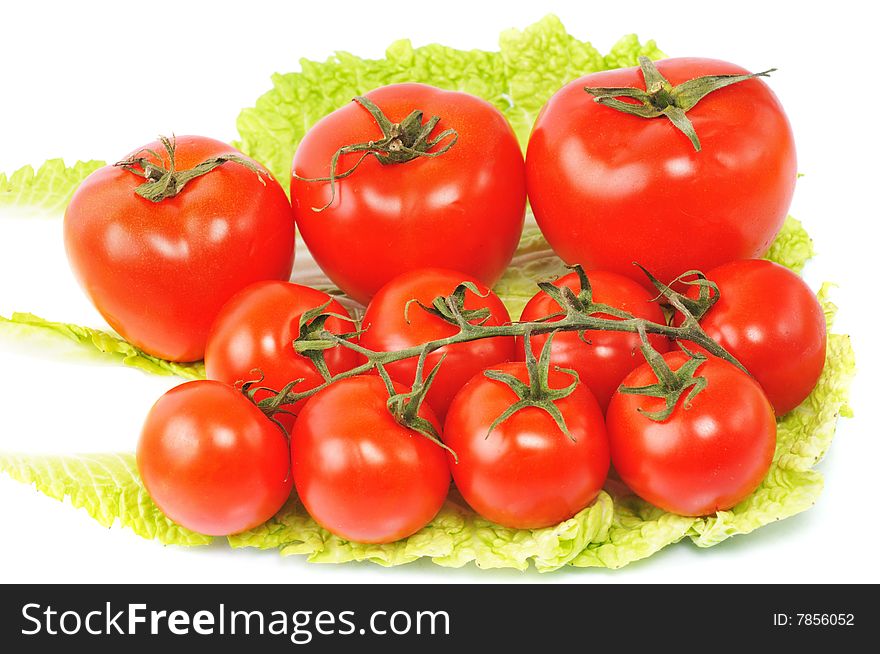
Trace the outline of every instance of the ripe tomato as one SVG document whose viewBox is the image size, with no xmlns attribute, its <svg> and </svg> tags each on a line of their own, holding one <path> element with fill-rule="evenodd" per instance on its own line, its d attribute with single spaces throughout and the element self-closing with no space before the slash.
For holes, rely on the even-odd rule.
<svg viewBox="0 0 880 654">
<path fill-rule="evenodd" d="M 424 436 L 398 423 L 385 405 L 390 396 L 380 377 L 363 375 L 342 380 L 320 391 L 308 401 L 297 419 L 291 437 L 294 482 L 298 494 L 309 514 L 321 525 L 341 538 L 363 543 L 387 543 L 409 536 L 419 530 L 437 514 L 447 495 L 450 477 L 444 449 Z M 432 423 L 439 434 L 440 426 L 429 406 L 423 404 L 418 415 Z M 407 387 L 394 383 L 395 392 L 405 392 Z"/>
<path fill-rule="evenodd" d="M 169 518 L 188 529 L 208 535 L 228 535 L 258 526 L 274 515 L 286 502 L 292 487 L 287 439 L 280 428 L 270 420 L 240 392 L 231 386 L 213 380 L 199 380 L 182 384 L 163 394 L 151 409 L 144 424 L 137 450 L 137 461 L 141 477 L 152 499 Z"/>
<path fill-rule="evenodd" d="M 441 156 L 419 158 L 403 163 L 384 165 L 369 155 L 350 176 L 336 182 L 336 197 L 325 211 L 313 211 L 331 201 L 331 187 L 327 181 L 303 181 L 329 176 L 332 156 L 343 146 L 382 139 L 382 131 L 367 109 L 354 101 L 323 118 L 305 136 L 294 155 L 291 196 L 299 230 L 319 266 L 345 293 L 365 304 L 388 281 L 399 274 L 419 268 L 437 266 L 463 271 L 490 286 L 500 277 L 512 257 L 522 229 L 525 209 L 525 176 L 521 150 L 513 132 L 500 112 L 487 102 L 465 93 L 409 83 L 384 86 L 365 95 L 393 122 L 403 121 L 413 110 L 423 110 L 425 119 L 440 116 L 431 138 L 450 128 L 458 133 L 457 142 Z M 342 154 L 337 168 L 340 173 L 350 170 L 364 152 Z M 340 247 L 340 243 L 357 243 L 355 248 Z M 432 152 L 450 143 L 444 139 Z"/>
<path fill-rule="evenodd" d="M 330 302 L 325 312 L 348 316 L 344 307 L 325 293 L 305 286 L 277 280 L 254 283 L 241 291 L 223 306 L 210 332 L 205 353 L 206 372 L 208 377 L 231 384 L 253 378 L 252 370 L 258 369 L 265 375 L 261 385 L 280 391 L 287 383 L 300 378 L 305 379 L 293 389 L 299 392 L 316 387 L 323 382 L 323 378 L 310 359 L 296 352 L 292 343 L 299 334 L 299 321 L 302 314 Z M 339 346 L 324 351 L 324 359 L 332 376 L 355 367 L 359 362 L 358 354 L 344 347 Z M 354 331 L 353 323 L 331 316 L 323 326 L 330 331 L 339 334 Z M 287 428 L 293 425 L 292 416 L 279 413 L 278 418 Z M 299 410 L 303 402 L 283 407 L 294 412 Z M 256 399 L 262 399 L 267 394 L 258 392 Z"/>
<path fill-rule="evenodd" d="M 622 481 L 643 499 L 667 511 L 690 516 L 706 515 L 733 507 L 757 488 L 766 475 L 772 461 L 776 440 L 776 424 L 772 407 L 756 381 L 728 362 L 714 357 L 702 362 L 696 373 L 707 380 L 707 386 L 686 406 L 681 398 L 670 416 L 662 422 L 653 421 L 638 411 L 656 412 L 666 407 L 662 399 L 616 392 L 611 400 L 606 417 L 612 462 Z M 658 379 L 647 363 L 632 371 L 624 380 L 625 386 L 638 387 L 653 384 Z M 666 353 L 664 359 L 672 370 L 678 370 L 688 358 L 682 351 Z"/>
<path fill-rule="evenodd" d="M 289 278 L 294 258 L 294 226 L 290 205 L 280 185 L 261 166 L 258 173 L 235 161 L 229 161 L 188 182 L 178 195 L 154 202 L 134 193 L 145 179 L 119 166 L 105 166 L 88 177 L 76 191 L 65 213 L 64 228 L 65 247 L 73 270 L 90 299 L 112 328 L 134 345 L 155 356 L 176 361 L 190 361 L 202 359 L 208 332 L 220 308 L 233 294 L 256 280 Z M 176 138 L 175 169 L 184 173 L 211 158 L 226 155 L 240 156 L 252 166 L 258 165 L 228 145 L 202 136 L 184 136 Z M 129 160 L 140 157 L 167 168 L 170 164 L 168 153 L 158 140 L 129 155 Z M 146 150 L 161 154 L 161 161 Z"/>
<path fill-rule="evenodd" d="M 434 340 L 445 338 L 458 333 L 457 327 L 413 304 L 407 309 L 407 303 L 414 298 L 429 307 L 436 297 L 450 295 L 462 281 L 473 282 L 484 298 L 469 290 L 465 292 L 464 310 L 488 308 L 490 315 L 485 325 L 496 326 L 511 322 L 509 315 L 501 300 L 489 289 L 468 274 L 442 269 L 421 269 L 400 275 L 381 288 L 367 307 L 362 323 L 364 331 L 360 338 L 361 345 L 375 351 L 401 350 Z M 443 359 L 443 363 L 427 394 L 427 401 L 442 422 L 455 394 L 473 375 L 489 366 L 514 359 L 515 353 L 515 339 L 511 337 L 494 337 L 443 347 L 428 355 L 425 362 L 425 375 Z M 410 386 L 414 383 L 417 361 L 415 357 L 388 364 L 385 369 L 394 380 Z"/>
<path fill-rule="evenodd" d="M 604 484 L 609 468 L 609 449 L 602 413 L 595 399 L 585 386 L 578 384 L 573 393 L 555 403 L 564 418 L 572 438 L 565 435 L 551 416 L 543 409 L 532 407 L 522 408 L 488 432 L 494 421 L 519 399 L 508 385 L 487 377 L 481 372 L 472 378 L 453 400 L 444 427 L 444 443 L 458 454 L 458 464 L 450 457 L 450 466 L 455 484 L 468 504 L 478 513 L 489 520 L 511 528 L 538 528 L 553 525 L 571 517 L 595 499 Z M 491 367 L 527 383 L 528 375 L 525 362 L 515 362 Z M 550 370 L 549 385 L 554 389 L 567 387 L 573 379 L 562 372 Z"/>
<path fill-rule="evenodd" d="M 743 260 L 729 263 L 709 271 L 706 277 L 719 286 L 720 298 L 699 321 L 703 329 L 737 359 L 761 385 L 778 415 L 782 415 L 800 404 L 813 389 L 824 367 L 826 352 L 826 325 L 824 313 L 815 295 L 800 277 L 783 266 L 764 260 Z M 699 291 L 691 285 L 687 295 L 697 298 Z"/>
<path fill-rule="evenodd" d="M 636 260 L 664 282 L 692 268 L 705 270 L 735 259 L 758 257 L 765 252 L 783 223 L 792 195 L 796 177 L 796 154 L 790 125 L 779 101 L 762 79 L 750 79 L 710 93 L 687 113 L 703 148 L 697 152 L 686 136 L 664 117 L 645 119 L 597 103 L 584 87 L 646 87 L 639 67 L 598 72 L 578 79 L 559 90 L 541 111 L 529 141 L 526 166 L 528 195 L 538 224 L 554 250 L 568 263 L 579 263 L 590 269 L 612 270 L 645 284 L 645 279 L 631 263 Z M 657 61 L 656 67 L 674 86 L 699 76 L 746 73 L 742 68 L 722 61 L 698 58 L 679 58 Z"/>
<path fill-rule="evenodd" d="M 551 364 L 577 371 L 581 380 L 592 392 L 603 411 L 607 409 L 611 396 L 627 373 L 646 360 L 640 350 L 641 341 L 637 333 L 590 330 L 585 332 L 583 340 L 577 332 L 558 333 L 554 337 L 551 347 Z M 639 318 L 665 324 L 665 318 L 659 304 L 651 301 L 653 297 L 644 287 L 627 277 L 604 271 L 589 271 L 588 276 L 593 292 L 593 301 L 626 311 Z M 542 290 L 525 305 L 520 321 L 533 321 L 560 312 L 559 304 Z M 577 294 L 582 289 L 577 273 L 571 273 L 554 282 L 556 286 L 569 288 Z M 648 340 L 657 351 L 666 352 L 669 347 L 668 338 L 652 334 Z M 536 351 L 540 351 L 547 339 L 547 335 L 534 335 L 531 342 Z M 517 354 L 520 361 L 525 359 L 524 348 L 518 347 Z M 596 314 L 597 317 L 612 318 L 609 314 Z"/>
</svg>

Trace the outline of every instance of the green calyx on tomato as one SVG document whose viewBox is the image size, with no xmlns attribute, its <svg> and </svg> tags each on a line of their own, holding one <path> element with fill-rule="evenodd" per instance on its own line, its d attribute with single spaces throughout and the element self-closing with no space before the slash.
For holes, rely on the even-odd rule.
<svg viewBox="0 0 880 654">
<path fill-rule="evenodd" d="M 531 342 L 531 330 L 527 329 L 524 335 L 525 349 L 525 359 L 528 376 L 528 383 L 523 382 L 515 376 L 498 370 L 486 370 L 483 374 L 490 379 L 506 384 L 518 397 L 518 401 L 511 405 L 493 421 L 486 434 L 487 439 L 495 428 L 520 410 L 530 407 L 542 409 L 552 417 L 561 431 L 571 440 L 575 440 L 568 427 L 563 415 L 555 402 L 571 395 L 580 382 L 579 374 L 574 370 L 555 366 L 554 369 L 572 377 L 571 385 L 556 390 L 550 387 L 549 378 L 552 342 L 555 332 L 549 333 L 540 355 L 536 360 Z"/>
<path fill-rule="evenodd" d="M 688 408 L 695 397 L 706 388 L 707 381 L 704 377 L 696 375 L 697 370 L 707 358 L 705 355 L 692 352 L 680 344 L 681 349 L 689 359 L 674 372 L 667 363 L 662 354 L 653 348 L 648 341 L 644 329 L 640 327 L 639 331 L 642 341 L 641 350 L 648 364 L 658 379 L 656 383 L 638 387 L 622 385 L 617 391 L 623 394 L 648 396 L 663 399 L 665 403 L 665 408 L 657 411 L 645 411 L 641 406 L 637 410 L 652 421 L 661 422 L 669 418 L 682 396 L 686 394 L 684 409 Z"/>
<path fill-rule="evenodd" d="M 437 296 L 429 306 L 415 298 L 408 301 L 404 309 L 404 317 L 407 324 L 411 324 L 409 316 L 410 305 L 415 304 L 429 314 L 466 330 L 475 325 L 482 326 L 491 318 L 491 310 L 487 307 L 482 307 L 470 309 L 465 308 L 465 293 L 469 291 L 481 298 L 489 297 L 489 292 L 484 293 L 471 281 L 462 281 L 449 296 Z"/>
<path fill-rule="evenodd" d="M 383 365 L 377 364 L 376 368 L 388 391 L 387 408 L 397 423 L 420 434 L 449 452 L 457 462 L 457 454 L 442 442 L 439 432 L 431 421 L 420 415 L 427 394 L 439 371 L 445 355 L 444 354 L 425 378 L 424 372 L 427 350 L 423 350 L 418 359 L 414 380 L 410 391 L 402 391 L 395 388 L 394 382 Z"/>
<path fill-rule="evenodd" d="M 593 291 L 591 283 L 582 267 L 578 265 L 566 266 L 574 271 L 580 283 L 580 291 L 576 293 L 570 288 L 564 286 L 560 287 L 549 282 L 539 282 L 537 286 L 560 305 L 566 312 L 572 311 L 589 316 L 596 314 L 604 314 L 623 319 L 630 319 L 635 318 L 632 314 L 605 303 L 598 303 L 593 301 Z M 542 320 L 549 320 L 566 314 L 558 313 L 543 318 Z"/>
<path fill-rule="evenodd" d="M 139 152 L 128 158 L 118 162 L 114 165 L 134 174 L 142 177 L 146 180 L 134 190 L 136 194 L 152 202 L 158 202 L 178 195 L 188 182 L 209 172 L 229 161 L 242 165 L 255 173 L 260 181 L 265 185 L 262 175 L 267 173 L 247 158 L 230 153 L 208 158 L 194 167 L 184 170 L 177 170 L 175 161 L 176 137 L 169 138 L 160 134 L 159 139 L 166 151 L 170 163 L 167 169 L 161 165 L 162 157 L 152 149 Z M 156 161 L 136 155 L 145 153 L 152 155 Z"/>
<path fill-rule="evenodd" d="M 382 164 L 395 164 L 406 163 L 420 157 L 437 157 L 447 152 L 458 140 L 458 132 L 452 128 L 444 130 L 433 138 L 429 137 L 442 118 L 434 114 L 427 122 L 423 122 L 423 111 L 415 109 L 398 123 L 391 122 L 380 108 L 366 96 L 357 96 L 352 100 L 369 112 L 382 132 L 382 138 L 343 146 L 336 150 L 331 159 L 329 177 L 306 178 L 293 174 L 298 180 L 308 182 L 329 182 L 331 190 L 330 200 L 322 207 L 312 207 L 313 211 L 320 212 L 328 208 L 334 201 L 336 194 L 336 181 L 352 175 L 367 157 L 373 156 Z M 338 162 L 340 157 L 352 153 L 362 153 L 359 159 L 344 172 L 338 173 Z M 431 150 L 445 141 L 438 150 Z"/>
<path fill-rule="evenodd" d="M 619 111 L 644 118 L 655 118 L 664 116 L 670 120 L 674 126 L 688 137 L 696 151 L 701 151 L 701 145 L 693 125 L 686 114 L 692 108 L 705 96 L 724 87 L 758 77 L 765 77 L 776 70 L 775 68 L 753 74 L 735 75 L 731 74 L 699 76 L 677 85 L 672 85 L 660 72 L 649 58 L 642 56 L 638 61 L 645 80 L 645 90 L 633 87 L 584 87 L 585 91 L 594 96 L 594 101 Z M 620 97 L 635 99 L 636 103 L 619 100 Z"/>
</svg>

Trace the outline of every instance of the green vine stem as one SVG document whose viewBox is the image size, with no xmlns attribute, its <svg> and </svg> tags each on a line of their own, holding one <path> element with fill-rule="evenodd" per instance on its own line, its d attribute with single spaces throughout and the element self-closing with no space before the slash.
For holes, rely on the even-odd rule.
<svg viewBox="0 0 880 654">
<path fill-rule="evenodd" d="M 651 118 L 666 117 L 678 129 L 688 137 L 696 151 L 701 151 L 701 144 L 687 113 L 691 109 L 704 97 L 724 87 L 758 77 L 765 77 L 776 70 L 775 68 L 753 74 L 736 75 L 730 74 L 701 76 L 674 86 L 664 77 L 649 58 L 643 56 L 638 59 L 645 83 L 645 89 L 630 87 L 584 87 L 585 91 L 594 97 L 594 101 L 616 110 L 643 118 Z M 627 102 L 617 98 L 631 98 L 637 102 Z"/>
<path fill-rule="evenodd" d="M 367 361 L 356 367 L 328 378 L 320 385 L 308 390 L 295 391 L 295 382 L 279 394 L 278 405 L 295 403 L 311 396 L 335 382 L 376 370 L 382 375 L 386 365 L 402 360 L 417 357 L 422 367 L 427 354 L 445 347 L 486 338 L 501 337 L 520 337 L 557 332 L 612 331 L 661 335 L 675 340 L 693 343 L 713 355 L 726 360 L 746 372 L 741 363 L 705 333 L 689 307 L 696 308 L 687 298 L 645 271 L 660 293 L 685 318 L 679 326 L 651 322 L 606 305 L 593 303 L 589 280 L 580 266 L 573 266 L 582 280 L 582 290 L 578 293 L 561 291 L 554 296 L 561 308 L 555 321 L 518 322 L 502 325 L 486 325 L 482 311 L 472 312 L 464 309 L 465 293 L 473 291 L 468 284 L 460 284 L 451 295 L 436 298 L 430 306 L 418 304 L 421 309 L 458 327 L 458 332 L 450 336 L 396 351 L 376 351 L 366 348 L 350 339 L 350 335 L 337 335 L 322 328 L 309 330 L 310 319 L 305 320 L 299 336 L 293 344 L 296 351 L 321 356 L 324 350 L 337 346 L 349 348 L 362 355 Z M 404 401 L 422 400 L 436 371 L 436 367 L 423 383 L 420 369 L 414 384 L 416 394 Z M 560 290 L 549 284 L 540 284 L 541 289 L 555 293 Z M 408 420 L 401 410 L 393 411 L 400 420 Z M 716 286 L 714 296 L 706 298 L 706 302 L 716 302 L 718 295 Z M 698 279 L 706 279 L 699 271 L 690 271 Z M 314 315 L 311 320 L 321 320 L 320 315 Z M 389 393 L 393 396 L 393 387 L 389 385 Z"/>
<path fill-rule="evenodd" d="M 299 176 L 294 171 L 293 177 L 303 182 L 330 182 L 331 198 L 323 207 L 311 207 L 314 212 L 321 212 L 331 206 L 336 196 L 336 182 L 352 175 L 367 157 L 375 157 L 382 165 L 406 163 L 418 158 L 434 158 L 444 154 L 458 141 L 458 132 L 454 129 L 446 129 L 433 138 L 429 137 L 441 119 L 434 114 L 427 122 L 423 122 L 423 112 L 415 109 L 399 123 L 392 123 L 378 106 L 365 96 L 358 96 L 352 100 L 370 113 L 382 133 L 381 138 L 360 143 L 346 145 L 339 148 L 333 155 L 330 162 L 330 174 L 325 177 L 307 178 Z M 351 167 L 342 172 L 338 172 L 339 158 L 345 154 L 362 153 Z M 432 150 L 439 145 L 438 149 Z"/>
<path fill-rule="evenodd" d="M 162 164 L 163 159 L 158 153 L 151 149 L 142 150 L 130 158 L 113 164 L 146 180 L 135 189 L 136 194 L 154 203 L 176 196 L 182 191 L 186 184 L 196 178 L 204 175 L 227 162 L 233 162 L 243 166 L 254 172 L 265 187 L 266 182 L 262 175 L 267 173 L 251 160 L 243 156 L 231 153 L 209 158 L 191 169 L 176 170 L 176 137 L 159 136 L 159 139 L 165 149 L 169 163 L 167 170 Z M 144 153 L 151 155 L 155 161 L 139 155 Z"/>
</svg>

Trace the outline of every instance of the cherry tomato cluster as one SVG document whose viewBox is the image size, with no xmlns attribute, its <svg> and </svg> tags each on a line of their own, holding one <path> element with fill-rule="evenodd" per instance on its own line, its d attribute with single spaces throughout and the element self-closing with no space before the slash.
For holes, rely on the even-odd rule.
<svg viewBox="0 0 880 654">
<path fill-rule="evenodd" d="M 468 94 L 400 83 L 371 91 L 319 121 L 298 146 L 292 167 L 290 201 L 269 171 L 231 147 L 201 137 L 164 138 L 93 174 L 76 193 L 65 216 L 65 241 L 73 269 L 92 301 L 117 332 L 148 353 L 178 361 L 204 359 L 208 380 L 184 383 L 158 399 L 145 420 L 138 448 L 139 471 L 154 501 L 175 522 L 205 534 L 233 534 L 262 524 L 283 507 L 293 489 L 313 519 L 340 538 L 367 543 L 389 542 L 414 534 L 438 514 L 451 483 L 474 510 L 490 521 L 513 528 L 540 528 L 568 519 L 595 500 L 611 472 L 642 498 L 670 512 L 699 516 L 732 507 L 759 486 L 776 450 L 776 417 L 798 405 L 812 390 L 825 362 L 825 321 L 815 296 L 796 274 L 760 258 L 782 224 L 796 178 L 792 130 L 777 99 L 761 79 L 729 63 L 701 59 L 672 59 L 583 77 L 562 88 L 539 114 L 524 158 L 510 126 L 492 105 Z M 515 322 L 491 287 L 507 269 L 522 230 L 527 196 L 551 246 L 575 271 L 541 287 Z M 367 306 L 358 319 L 328 293 L 290 282 L 296 225 L 319 266 L 348 297 Z"/>
</svg>

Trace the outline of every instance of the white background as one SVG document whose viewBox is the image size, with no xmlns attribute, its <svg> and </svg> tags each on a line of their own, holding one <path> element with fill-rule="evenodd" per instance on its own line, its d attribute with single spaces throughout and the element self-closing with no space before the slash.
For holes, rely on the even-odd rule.
<svg viewBox="0 0 880 654">
<path fill-rule="evenodd" d="M 880 465 L 875 397 L 877 289 L 873 268 L 877 258 L 877 126 L 869 112 L 878 108 L 877 76 L 871 66 L 873 34 L 865 3 L 677 2 L 516 2 L 370 3 L 337 1 L 304 3 L 212 2 L 7 3 L 0 16 L 0 172 L 52 158 L 113 160 L 161 133 L 197 133 L 234 140 L 237 112 L 270 88 L 270 74 L 298 69 L 298 58 L 324 59 L 339 48 L 364 57 L 381 57 L 392 40 L 409 37 L 416 46 L 437 42 L 461 48 L 496 49 L 498 34 L 507 27 L 526 27 L 550 11 L 560 16 L 570 32 L 606 52 L 620 35 L 632 32 L 656 40 L 668 54 L 708 56 L 731 60 L 753 70 L 780 68 L 769 82 L 787 108 L 798 141 L 800 180 L 792 209 L 815 239 L 819 255 L 805 273 L 814 288 L 825 278 L 840 283 L 835 298 L 841 307 L 836 330 L 852 334 L 860 371 L 852 395 L 857 418 L 841 422 L 830 453 L 819 468 L 826 476 L 826 489 L 816 507 L 806 513 L 704 551 L 684 542 L 618 572 L 565 570 L 550 576 L 508 571 L 448 570 L 421 563 L 388 570 L 371 564 L 315 565 L 269 552 L 230 551 L 223 545 L 189 551 L 143 540 L 124 529 L 104 529 L 85 515 L 5 477 L 0 479 L 0 582 L 78 581 L 387 582 L 783 582 L 880 581 L 875 549 L 880 536 L 876 479 Z M 142 418 L 158 395 L 178 381 L 118 367 L 59 361 L 0 342 L 0 450 L 59 452 L 133 451 Z M 69 274 L 60 238 L 60 220 L 0 220 L 0 316 L 19 310 L 80 324 L 103 324 Z"/>
</svg>

